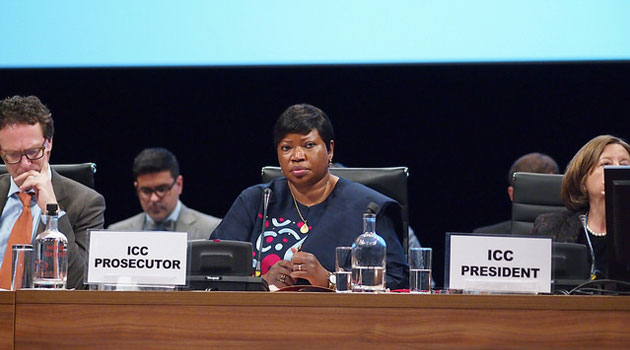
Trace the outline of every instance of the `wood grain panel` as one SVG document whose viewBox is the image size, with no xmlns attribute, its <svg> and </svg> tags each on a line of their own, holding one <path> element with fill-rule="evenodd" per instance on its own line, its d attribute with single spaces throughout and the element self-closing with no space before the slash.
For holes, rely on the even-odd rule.
<svg viewBox="0 0 630 350">
<path fill-rule="evenodd" d="M 0 291 L 0 350 L 13 350 L 14 328 L 14 307 L 15 293 L 7 291 Z"/>
<path fill-rule="evenodd" d="M 173 305 L 224 305 L 247 306 L 269 305 L 278 306 L 322 306 L 345 307 L 395 308 L 421 307 L 419 308 L 481 308 L 488 309 L 559 310 L 630 311 L 630 299 L 622 297 L 598 296 L 529 295 L 432 295 L 387 293 L 389 294 L 299 293 L 237 292 L 136 292 L 86 291 L 59 291 L 21 290 L 16 292 L 16 304 L 64 304 L 69 303 L 78 304 Z"/>
<path fill-rule="evenodd" d="M 311 348 L 351 348 L 368 347 L 454 349 L 513 348 L 582 348 L 591 346 L 618 349 L 626 348 L 630 341 L 630 332 L 626 331 L 630 317 L 629 298 L 570 297 L 522 296 L 473 296 L 357 295 L 289 293 L 225 293 L 49 292 L 35 291 L 39 294 L 17 292 L 15 349 L 85 348 L 114 349 L 134 348 L 175 349 L 202 348 L 212 346 L 222 348 L 271 348 L 284 347 Z M 583 304 L 600 304 L 602 310 L 595 310 Z"/>
</svg>

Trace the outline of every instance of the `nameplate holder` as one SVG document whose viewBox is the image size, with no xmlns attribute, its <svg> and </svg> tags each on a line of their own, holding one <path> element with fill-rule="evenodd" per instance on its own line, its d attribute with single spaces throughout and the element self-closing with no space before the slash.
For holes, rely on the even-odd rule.
<svg viewBox="0 0 630 350">
<path fill-rule="evenodd" d="M 145 231 L 125 231 L 91 230 L 88 236 L 88 264 L 86 272 L 86 283 L 92 287 L 97 286 L 103 290 L 173 289 L 177 286 L 186 286 L 188 244 L 187 243 L 187 232 Z"/>
<path fill-rule="evenodd" d="M 471 292 L 524 293 L 528 294 L 551 293 L 552 255 L 552 239 L 548 237 L 540 237 L 508 235 L 455 233 L 446 233 L 446 242 L 445 285 L 447 289 Z"/>
</svg>

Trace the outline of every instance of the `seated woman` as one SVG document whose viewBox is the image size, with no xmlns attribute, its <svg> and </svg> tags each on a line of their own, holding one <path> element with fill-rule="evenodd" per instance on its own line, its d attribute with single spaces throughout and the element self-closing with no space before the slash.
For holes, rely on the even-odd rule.
<svg viewBox="0 0 630 350">
<path fill-rule="evenodd" d="M 377 231 L 387 243 L 386 286 L 391 289 L 408 288 L 408 269 L 402 247 L 397 237 L 402 235 L 402 219 L 400 205 L 395 201 L 367 187 L 333 175 L 329 172 L 334 150 L 334 130 L 326 114 L 316 107 L 306 104 L 290 106 L 279 118 L 274 127 L 274 139 L 278 160 L 284 176 L 268 183 L 249 187 L 240 194 L 212 236 L 217 239 L 247 241 L 254 243 L 255 264 L 260 259 L 262 276 L 267 282 L 280 288 L 295 284 L 309 283 L 316 286 L 333 287 L 331 276 L 335 262 L 335 247 L 340 246 L 350 246 L 362 232 L 362 215 L 372 201 L 381 208 L 377 215 Z M 261 235 L 263 220 L 263 192 L 268 187 L 272 192 L 268 205 L 264 234 Z"/>
<path fill-rule="evenodd" d="M 589 238 L 593 248 L 595 259 L 595 274 L 593 278 L 606 277 L 606 226 L 604 180 L 604 165 L 630 165 L 630 145 L 624 141 L 616 137 L 608 135 L 602 135 L 594 138 L 584 145 L 576 154 L 570 162 L 568 166 L 562 182 L 561 194 L 564 204 L 569 211 L 565 213 L 549 213 L 538 216 L 535 221 L 532 233 L 550 236 L 559 242 L 575 242 L 588 245 Z"/>
</svg>

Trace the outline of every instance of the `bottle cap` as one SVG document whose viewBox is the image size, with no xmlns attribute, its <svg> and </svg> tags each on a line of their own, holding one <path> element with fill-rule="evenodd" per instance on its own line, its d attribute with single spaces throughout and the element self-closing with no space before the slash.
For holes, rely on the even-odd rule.
<svg viewBox="0 0 630 350">
<path fill-rule="evenodd" d="M 380 209 L 379 205 L 373 202 L 370 202 L 367 207 L 366 214 L 377 214 Z"/>
<path fill-rule="evenodd" d="M 57 213 L 58 206 L 57 203 L 48 203 L 46 206 L 46 215 L 56 215 Z"/>
</svg>

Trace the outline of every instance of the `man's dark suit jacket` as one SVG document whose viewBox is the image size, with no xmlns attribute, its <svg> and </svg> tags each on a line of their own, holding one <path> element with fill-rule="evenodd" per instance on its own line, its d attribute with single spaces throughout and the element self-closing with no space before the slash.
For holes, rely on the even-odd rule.
<svg viewBox="0 0 630 350">
<path fill-rule="evenodd" d="M 67 289 L 73 288 L 82 289 L 87 257 L 87 229 L 103 229 L 104 225 L 105 198 L 92 189 L 63 176 L 52 170 L 52 186 L 60 208 L 66 214 L 59 218 L 58 229 L 67 237 L 69 253 Z M 2 174 L 0 178 L 0 213 L 4 210 L 10 185 L 10 174 Z M 38 226 L 37 233 L 44 231 L 45 225 L 40 222 Z"/>
</svg>

